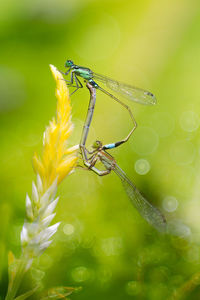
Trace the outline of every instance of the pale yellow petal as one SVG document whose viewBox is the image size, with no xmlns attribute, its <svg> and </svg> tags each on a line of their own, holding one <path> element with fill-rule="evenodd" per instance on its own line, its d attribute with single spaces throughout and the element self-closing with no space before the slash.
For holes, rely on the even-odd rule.
<svg viewBox="0 0 200 300">
<path fill-rule="evenodd" d="M 32 160 L 33 166 L 35 173 L 40 175 L 41 178 L 43 178 L 45 173 L 45 170 L 43 165 L 40 159 L 38 158 L 37 153 L 34 153 L 33 159 Z"/>
<path fill-rule="evenodd" d="M 58 179 L 58 183 L 59 183 L 74 169 L 76 165 L 77 159 L 77 157 L 74 157 L 74 156 L 69 159 L 68 159 L 64 162 L 60 164 L 60 165 L 57 169 Z"/>
<path fill-rule="evenodd" d="M 73 125 L 71 119 L 71 107 L 69 95 L 69 91 L 67 87 L 64 79 L 62 75 L 54 66 L 50 65 L 51 70 L 56 82 L 57 111 L 56 120 L 54 117 L 47 127 L 44 134 L 43 141 L 43 148 L 41 161 L 35 153 L 33 160 L 34 170 L 40 175 L 44 185 L 47 188 L 57 177 L 60 178 L 59 182 L 70 172 L 74 166 L 77 159 L 77 155 L 76 151 L 67 149 L 67 141 L 71 134 L 73 130 Z"/>
</svg>

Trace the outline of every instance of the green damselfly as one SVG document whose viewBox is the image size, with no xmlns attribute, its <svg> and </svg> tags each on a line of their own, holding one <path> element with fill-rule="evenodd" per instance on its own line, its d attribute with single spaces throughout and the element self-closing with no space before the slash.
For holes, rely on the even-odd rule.
<svg viewBox="0 0 200 300">
<path fill-rule="evenodd" d="M 167 232 L 167 225 L 166 220 L 163 214 L 155 207 L 149 202 L 147 200 L 139 191 L 123 170 L 118 166 L 115 160 L 106 150 L 109 149 L 108 145 L 103 146 L 100 141 L 96 141 L 93 146 L 94 150 L 91 154 L 90 158 L 86 161 L 85 165 L 86 165 L 88 169 L 93 171 L 100 176 L 108 175 L 112 170 L 116 173 L 121 180 L 123 186 L 127 194 L 133 205 L 144 219 L 160 232 Z M 101 170 L 95 166 L 98 161 L 102 163 L 105 169 Z"/>
<path fill-rule="evenodd" d="M 134 124 L 132 129 L 126 137 L 118 142 L 112 143 L 110 144 L 110 148 L 114 148 L 122 144 L 127 141 L 137 126 L 136 122 L 129 106 L 124 103 L 96 83 L 96 80 L 105 84 L 108 88 L 117 93 L 133 101 L 146 105 L 152 105 L 156 104 L 156 98 L 152 93 L 142 89 L 133 87 L 133 86 L 122 83 L 114 80 L 102 75 L 93 72 L 91 69 L 74 64 L 72 60 L 66 60 L 65 67 L 69 69 L 64 73 L 66 75 L 71 74 L 71 80 L 66 80 L 69 86 L 76 87 L 72 94 L 84 86 L 79 79 L 80 77 L 84 79 L 87 83 L 89 89 L 89 86 L 93 87 L 95 90 L 99 90 L 109 96 L 120 104 L 126 109 L 127 109 Z M 83 139 L 86 141 L 89 129 L 93 114 L 95 103 L 95 101 L 89 105 L 86 121 L 84 127 L 84 134 Z"/>
</svg>

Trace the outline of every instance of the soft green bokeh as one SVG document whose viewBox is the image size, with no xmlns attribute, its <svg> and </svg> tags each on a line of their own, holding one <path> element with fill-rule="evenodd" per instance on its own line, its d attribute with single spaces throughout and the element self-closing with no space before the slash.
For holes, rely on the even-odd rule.
<svg viewBox="0 0 200 300">
<path fill-rule="evenodd" d="M 115 174 L 100 178 L 91 172 L 77 170 L 63 182 L 59 190 L 60 198 L 56 219 L 63 222 L 52 245 L 35 263 L 30 275 L 33 282 L 39 282 L 45 288 L 59 286 L 83 286 L 82 291 L 72 296 L 72 299 L 107 299 L 111 300 L 138 299 L 200 299 L 199 279 L 200 257 L 200 137 L 199 133 L 200 115 L 200 2 L 191 0 L 171 0 L 167 1 L 151 0 L 131 1 L 101 0 L 17 1 L 2 1 L 0 12 L 0 154 L 1 158 L 0 173 L 1 178 L 0 223 L 0 299 L 4 299 L 7 287 L 7 255 L 9 250 L 20 256 L 20 232 L 25 214 L 25 194 L 31 191 L 31 183 L 35 178 L 31 163 L 33 152 L 41 150 L 43 132 L 50 119 L 55 115 L 56 104 L 55 85 L 48 64 L 52 64 L 63 71 L 65 59 L 71 59 L 76 63 L 88 67 L 97 72 L 154 92 L 158 100 L 157 106 L 147 107 L 129 102 L 138 124 L 138 129 L 128 143 L 111 152 L 119 164 L 133 180 L 150 201 L 162 209 L 171 223 L 179 219 L 179 230 L 183 232 L 184 238 L 161 235 L 143 221 L 130 203 L 118 179 Z M 131 127 L 126 111 L 99 91 L 88 144 L 89 145 L 97 138 L 107 143 L 116 141 L 127 134 Z M 74 133 L 71 139 L 71 145 L 78 144 L 80 137 L 89 99 L 88 91 L 84 89 L 72 95 Z M 26 290 L 31 283 L 25 280 L 22 290 Z"/>
</svg>

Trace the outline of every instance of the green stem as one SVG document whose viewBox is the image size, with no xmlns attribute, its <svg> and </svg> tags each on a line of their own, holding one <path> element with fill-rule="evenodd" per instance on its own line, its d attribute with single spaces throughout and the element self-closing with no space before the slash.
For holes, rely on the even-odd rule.
<svg viewBox="0 0 200 300">
<path fill-rule="evenodd" d="M 27 260 L 22 258 L 19 263 L 13 280 L 9 279 L 8 291 L 6 296 L 5 300 L 14 300 L 20 285 L 22 281 L 24 275 L 27 270 Z"/>
</svg>

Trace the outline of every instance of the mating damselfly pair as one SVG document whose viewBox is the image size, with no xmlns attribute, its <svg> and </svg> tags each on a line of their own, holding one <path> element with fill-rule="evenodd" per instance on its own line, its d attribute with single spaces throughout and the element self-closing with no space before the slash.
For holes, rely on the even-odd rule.
<svg viewBox="0 0 200 300">
<path fill-rule="evenodd" d="M 71 95 L 83 86 L 79 78 L 85 79 L 86 85 L 90 92 L 90 101 L 80 143 L 80 148 L 84 164 L 88 169 L 93 171 L 100 176 L 109 174 L 113 170 L 118 175 L 129 198 L 134 206 L 145 220 L 146 220 L 158 230 L 162 232 L 166 232 L 166 222 L 165 218 L 159 210 L 147 201 L 145 197 L 143 196 L 121 168 L 117 164 L 115 160 L 106 150 L 115 148 L 124 143 L 128 140 L 133 132 L 136 128 L 137 124 L 131 111 L 128 105 L 124 103 L 116 97 L 101 87 L 96 81 L 97 80 L 104 84 L 113 91 L 135 102 L 146 105 L 152 105 L 156 104 L 156 99 L 154 95 L 148 91 L 125 84 L 114 80 L 102 75 L 95 73 L 88 68 L 76 65 L 70 60 L 66 60 L 65 67 L 69 69 L 63 74 L 66 75 L 70 74 L 70 80 L 66 80 L 68 86 L 76 87 L 75 88 Z M 117 142 L 104 145 L 99 141 L 96 141 L 93 146 L 94 150 L 90 153 L 86 148 L 86 142 L 93 115 L 96 99 L 96 90 L 99 90 L 109 96 L 123 106 L 129 113 L 134 125 L 132 129 L 125 138 Z M 95 166 L 97 162 L 101 162 L 105 169 L 106 170 L 100 170 Z"/>
</svg>

